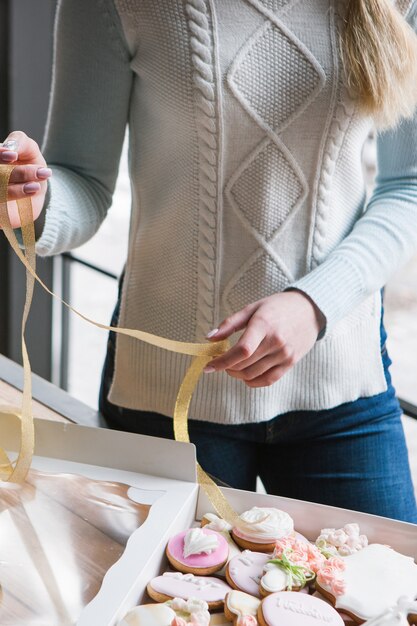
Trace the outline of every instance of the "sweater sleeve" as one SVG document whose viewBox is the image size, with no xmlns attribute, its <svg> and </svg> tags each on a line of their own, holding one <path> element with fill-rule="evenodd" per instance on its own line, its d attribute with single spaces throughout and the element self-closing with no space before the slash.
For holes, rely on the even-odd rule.
<svg viewBox="0 0 417 626">
<path fill-rule="evenodd" d="M 36 246 L 37 253 L 42 256 L 56 254 L 79 246 L 94 235 L 105 217 L 112 200 L 127 122 L 133 73 L 130 67 L 130 55 L 113 0 L 60 0 L 56 15 L 52 85 L 48 117 L 42 151 L 48 164 L 53 170 L 53 176 L 48 182 L 48 190 L 45 203 L 44 225 Z"/>
<path fill-rule="evenodd" d="M 403 121 L 393 130 L 380 133 L 377 138 L 378 171 L 375 188 L 370 198 L 365 211 L 350 233 L 317 268 L 290 285 L 290 289 L 299 289 L 308 295 L 319 308 L 326 319 L 325 330 L 321 332 L 320 338 L 367 297 L 384 286 L 391 275 L 417 251 L 417 111 L 413 118 Z M 415 9 L 409 22 L 416 26 Z"/>
</svg>

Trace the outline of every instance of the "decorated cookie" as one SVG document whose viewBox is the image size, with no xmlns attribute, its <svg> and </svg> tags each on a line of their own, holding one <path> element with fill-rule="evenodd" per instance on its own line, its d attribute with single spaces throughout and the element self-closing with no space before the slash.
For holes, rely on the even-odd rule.
<svg viewBox="0 0 417 626">
<path fill-rule="evenodd" d="M 355 626 L 356 622 L 349 616 L 343 612 L 339 612 L 340 615 L 344 622 L 345 626 Z M 316 591 L 316 592 L 313 593 L 313 596 L 318 598 L 323 601 L 328 603 L 331 604 L 329 600 Z"/>
<path fill-rule="evenodd" d="M 268 560 L 264 567 L 264 573 L 261 578 L 260 583 L 260 593 L 263 597 L 272 593 L 283 591 L 297 591 L 305 587 L 314 580 L 316 576 L 316 572 L 322 568 L 326 562 L 326 558 L 322 555 L 318 548 L 308 542 L 303 538 L 300 539 L 295 536 L 291 536 L 277 540 L 272 558 Z"/>
<path fill-rule="evenodd" d="M 292 518 L 285 512 L 275 508 L 264 508 L 254 507 L 240 515 L 237 525 L 233 527 L 232 534 L 237 544 L 243 548 L 259 552 L 273 553 L 276 540 L 294 534 L 294 527 Z"/>
<path fill-rule="evenodd" d="M 203 517 L 201 521 L 201 526 L 218 532 L 231 532 L 233 526 L 215 514 L 211 513 L 206 513 Z"/>
<path fill-rule="evenodd" d="M 264 572 L 264 568 L 271 556 L 263 553 L 253 552 L 249 550 L 245 550 L 240 554 L 231 559 L 228 564 L 226 570 L 226 578 L 231 587 L 237 590 L 245 592 L 251 596 L 260 597 L 259 587 L 261 578 Z"/>
<path fill-rule="evenodd" d="M 146 605 L 138 606 L 130 610 L 118 624 L 118 626 L 171 626 L 172 621 L 176 618 L 176 613 L 165 604 L 150 604 Z"/>
<path fill-rule="evenodd" d="M 417 608 L 417 601 L 412 601 L 405 597 L 401 597 L 396 605 L 387 610 L 381 615 L 366 622 L 365 622 L 364 626 L 408 626 L 410 620 L 412 624 L 416 624 Z"/>
<path fill-rule="evenodd" d="M 175 598 L 166 603 L 176 614 L 176 618 L 172 621 L 171 626 L 209 626 L 210 620 L 210 614 L 208 608 L 208 604 L 203 600 L 198 600 L 195 598 L 191 598 L 187 600 L 180 598 Z"/>
<path fill-rule="evenodd" d="M 176 535 L 169 540 L 166 551 L 168 559 L 174 568 L 185 573 L 196 573 L 202 575 L 207 575 L 215 572 L 222 568 L 227 561 L 229 549 L 226 539 L 219 533 L 209 529 L 203 528 L 193 528 Z"/>
<path fill-rule="evenodd" d="M 202 527 L 218 532 L 224 537 L 228 544 L 229 551 L 227 561 L 228 562 L 233 558 L 241 553 L 241 549 L 236 544 L 232 538 L 231 535 L 232 526 L 226 521 L 216 515 L 211 513 L 208 513 L 203 516 L 201 523 Z M 217 571 L 217 575 L 225 577 L 226 575 L 226 566 L 224 566 L 219 570 Z"/>
<path fill-rule="evenodd" d="M 178 572 L 167 572 L 162 575 L 152 579 L 147 586 L 147 590 L 150 597 L 158 602 L 165 602 L 174 598 L 181 598 L 187 600 L 193 598 L 207 602 L 210 610 L 223 608 L 223 603 L 225 595 L 232 590 L 230 586 L 220 579 L 214 577 L 196 576 L 189 573 L 185 574 Z"/>
<path fill-rule="evenodd" d="M 357 621 L 369 620 L 383 614 L 396 604 L 399 597 L 404 596 L 413 600 L 417 595 L 417 566 L 412 558 L 403 555 L 386 546 L 378 544 L 372 544 L 343 560 L 344 570 L 337 573 L 326 569 L 318 571 L 316 584 L 317 590 L 330 600 L 337 609 L 351 616 Z"/>
<path fill-rule="evenodd" d="M 226 595 L 224 611 L 226 616 L 238 626 L 257 626 L 257 614 L 260 604 L 260 600 L 250 595 L 240 591 L 233 590 Z"/>
<path fill-rule="evenodd" d="M 322 529 L 320 534 L 315 543 L 325 556 L 349 556 L 364 548 L 368 545 L 368 539 L 366 535 L 360 534 L 360 529 L 357 523 L 346 524 L 342 529 L 328 528 Z"/>
<path fill-rule="evenodd" d="M 329 604 L 321 600 L 310 595 L 293 592 L 280 592 L 269 595 L 262 602 L 258 614 L 258 620 L 261 626 L 344 626 L 344 622 L 336 610 Z"/>
</svg>

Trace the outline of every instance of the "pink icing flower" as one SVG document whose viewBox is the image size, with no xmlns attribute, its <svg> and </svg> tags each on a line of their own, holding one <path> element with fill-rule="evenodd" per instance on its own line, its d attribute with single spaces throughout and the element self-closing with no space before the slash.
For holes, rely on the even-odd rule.
<svg viewBox="0 0 417 626">
<path fill-rule="evenodd" d="M 338 572 L 341 572 L 345 570 L 346 566 L 346 564 L 344 560 L 340 558 L 336 557 L 331 557 L 328 561 L 329 566 L 331 567 Z"/>
<path fill-rule="evenodd" d="M 251 615 L 243 615 L 238 618 L 237 622 L 237 626 L 257 626 L 257 621 L 255 617 Z"/>
<path fill-rule="evenodd" d="M 335 570 L 331 566 L 327 565 L 320 569 L 317 573 L 317 581 L 322 585 L 327 586 L 331 586 L 336 576 Z"/>
<path fill-rule="evenodd" d="M 331 585 L 331 591 L 333 595 L 338 596 L 343 595 L 346 591 L 346 585 L 345 581 L 340 578 L 336 577 Z"/>
<path fill-rule="evenodd" d="M 171 623 L 171 626 L 187 626 L 187 622 L 184 619 L 177 616 L 175 617 L 174 617 Z"/>
<path fill-rule="evenodd" d="M 309 563 L 309 567 L 313 572 L 317 574 L 317 572 L 323 568 L 325 561 L 325 559 L 318 558 L 316 559 L 310 558 Z"/>
</svg>

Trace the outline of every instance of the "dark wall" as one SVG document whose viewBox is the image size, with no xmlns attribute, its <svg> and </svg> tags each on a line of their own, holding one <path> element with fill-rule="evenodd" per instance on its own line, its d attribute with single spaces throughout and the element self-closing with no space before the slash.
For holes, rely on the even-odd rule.
<svg viewBox="0 0 417 626">
<path fill-rule="evenodd" d="M 2 57 L 3 67 L 1 71 L 0 109 L 3 113 L 0 142 L 13 130 L 22 130 L 41 144 L 47 115 L 52 65 L 53 26 L 56 0 L 0 0 L 0 46 L 7 48 L 7 54 Z M 19 261 L 8 251 L 8 263 L 5 258 L 4 243 L 2 241 L 0 256 L 0 300 L 4 302 L 0 307 L 0 350 L 14 360 L 20 362 L 20 336 L 21 313 L 23 304 L 25 275 Z M 37 288 L 28 327 L 27 338 L 34 371 L 49 380 L 51 376 L 52 314 L 52 303 L 50 297 Z M 43 260 L 38 263 L 39 273 L 45 282 L 51 286 L 52 282 L 52 260 Z"/>
</svg>

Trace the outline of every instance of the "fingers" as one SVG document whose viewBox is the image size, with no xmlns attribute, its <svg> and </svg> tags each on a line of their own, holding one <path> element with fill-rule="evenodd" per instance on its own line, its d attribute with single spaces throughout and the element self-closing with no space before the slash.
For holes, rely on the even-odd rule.
<svg viewBox="0 0 417 626">
<path fill-rule="evenodd" d="M 45 163 L 38 145 L 34 140 L 21 131 L 13 131 L 8 136 L 4 143 L 0 147 L 0 163 L 11 163 L 18 160 L 21 162 L 30 162 Z"/>
<path fill-rule="evenodd" d="M 259 302 L 256 302 L 247 306 L 243 309 L 227 318 L 215 329 L 208 334 L 206 338 L 216 341 L 225 339 L 234 333 L 246 327 L 247 323 L 259 306 Z"/>
<path fill-rule="evenodd" d="M 276 382 L 281 378 L 291 369 L 292 365 L 286 364 L 282 364 L 272 368 L 268 370 L 258 377 L 248 381 L 246 381 L 246 385 L 251 388 L 267 387 L 270 386 Z"/>
<path fill-rule="evenodd" d="M 14 184 L 27 183 L 46 180 L 48 178 L 52 175 L 52 169 L 44 167 L 40 167 L 37 165 L 28 165 L 20 166 L 20 165 L 15 167 L 10 177 L 10 184 Z"/>
<path fill-rule="evenodd" d="M 292 367 L 295 363 L 294 355 L 292 353 L 287 347 L 275 352 L 270 353 L 263 357 L 259 356 L 257 350 L 254 356 L 259 358 L 254 363 L 244 368 L 226 370 L 230 376 L 248 383 L 258 378 L 275 367 L 282 366 Z"/>
<path fill-rule="evenodd" d="M 265 328 L 263 324 L 256 320 L 249 324 L 237 343 L 229 350 L 224 354 L 212 360 L 204 370 L 205 373 L 209 373 L 233 368 L 237 364 L 250 358 L 257 351 L 265 336 Z"/>
</svg>

